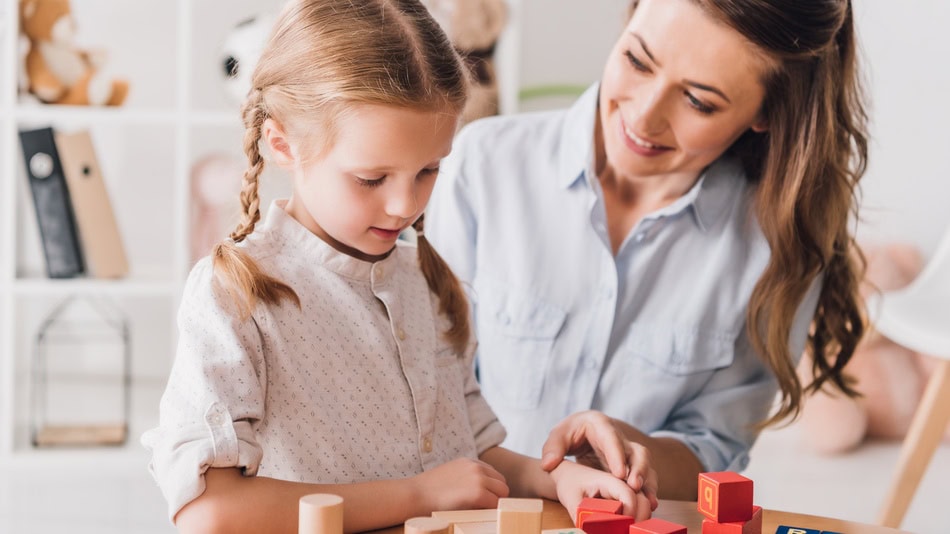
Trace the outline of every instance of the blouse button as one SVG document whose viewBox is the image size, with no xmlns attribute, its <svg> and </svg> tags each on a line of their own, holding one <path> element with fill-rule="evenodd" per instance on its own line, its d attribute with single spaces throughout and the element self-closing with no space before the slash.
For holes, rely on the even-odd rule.
<svg viewBox="0 0 950 534">
<path fill-rule="evenodd" d="M 376 277 L 381 279 L 382 278 L 384 274 L 384 270 L 382 266 L 380 265 L 381 266 L 376 266 L 375 271 Z"/>
<path fill-rule="evenodd" d="M 406 335 L 403 329 L 399 328 L 397 330 L 397 336 L 399 340 L 404 340 L 406 339 Z"/>
<path fill-rule="evenodd" d="M 426 437 L 423 441 L 423 452 L 428 453 L 432 452 L 433 447 L 432 446 L 432 442 L 430 438 Z"/>
</svg>

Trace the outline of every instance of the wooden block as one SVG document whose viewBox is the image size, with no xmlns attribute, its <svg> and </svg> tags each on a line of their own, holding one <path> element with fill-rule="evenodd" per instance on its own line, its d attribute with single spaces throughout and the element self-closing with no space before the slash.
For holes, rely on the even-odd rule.
<svg viewBox="0 0 950 534">
<path fill-rule="evenodd" d="M 455 534 L 497 534 L 498 530 L 498 525 L 497 521 L 493 520 L 492 521 L 478 522 L 466 522 L 454 524 L 454 530 Z"/>
<path fill-rule="evenodd" d="M 687 534 L 687 527 L 682 525 L 656 518 L 650 519 L 633 524 L 629 528 L 629 534 Z"/>
<path fill-rule="evenodd" d="M 543 501 L 539 499 L 527 499 L 503 498 L 499 499 L 497 520 L 498 524 L 498 534 L 540 534 L 541 528 L 541 519 L 543 507 Z"/>
<path fill-rule="evenodd" d="M 698 480 L 698 498 L 697 507 L 698 511 L 711 520 L 718 523 L 735 522 L 744 522 L 751 519 L 753 510 L 753 481 L 735 472 L 716 472 L 700 473 Z"/>
<path fill-rule="evenodd" d="M 583 518 L 593 513 L 598 513 L 621 514 L 623 506 L 621 502 L 615 500 L 595 498 L 584 498 L 578 505 L 577 510 L 575 524 L 579 526 Z"/>
<path fill-rule="evenodd" d="M 446 520 L 432 517 L 415 517 L 408 520 L 404 523 L 404 534 L 448 534 L 450 525 Z"/>
<path fill-rule="evenodd" d="M 775 534 L 820 534 L 820 530 L 816 529 L 811 529 L 800 527 L 781 525 L 779 525 L 777 529 Z"/>
<path fill-rule="evenodd" d="M 311 494 L 299 498 L 299 511 L 298 534 L 343 534 L 343 497 L 331 494 Z"/>
<path fill-rule="evenodd" d="M 616 514 L 600 513 L 592 513 L 585 516 L 579 523 L 578 527 L 588 534 L 629 534 L 629 528 L 635 522 L 633 517 Z"/>
<path fill-rule="evenodd" d="M 472 523 L 497 522 L 498 514 L 497 509 L 483 509 L 481 510 L 466 510 L 438 511 L 431 513 L 432 517 L 446 520 L 450 525 L 449 534 L 459 534 L 454 525 L 462 523 Z"/>
<path fill-rule="evenodd" d="M 758 506 L 753 506 L 753 515 L 748 521 L 740 522 L 730 522 L 718 523 L 708 519 L 703 519 L 702 530 L 702 534 L 762 534 L 762 508 Z"/>
</svg>

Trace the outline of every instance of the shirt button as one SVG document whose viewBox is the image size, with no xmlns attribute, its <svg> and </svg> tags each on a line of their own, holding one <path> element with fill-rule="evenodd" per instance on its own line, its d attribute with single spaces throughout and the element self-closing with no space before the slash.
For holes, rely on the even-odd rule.
<svg viewBox="0 0 950 534">
<path fill-rule="evenodd" d="M 497 315 L 497 316 L 501 324 L 507 325 L 509 324 L 511 320 L 509 316 L 505 313 L 500 311 Z"/>
<path fill-rule="evenodd" d="M 376 266 L 375 271 L 376 277 L 381 279 L 382 278 L 384 274 L 384 270 L 382 266 L 380 266 L 382 265 Z"/>
<path fill-rule="evenodd" d="M 612 287 L 605 287 L 603 290 L 603 294 L 605 298 L 609 299 L 614 297 L 614 291 Z"/>
<path fill-rule="evenodd" d="M 406 339 L 406 335 L 403 329 L 399 328 L 398 327 L 396 334 L 399 340 L 404 340 Z"/>
<path fill-rule="evenodd" d="M 636 242 L 640 242 L 644 240 L 645 236 L 645 233 L 642 232 L 635 235 L 634 238 Z"/>
<path fill-rule="evenodd" d="M 423 452 L 428 453 L 432 452 L 433 447 L 432 446 L 432 442 L 430 438 L 426 437 L 423 441 Z"/>
<path fill-rule="evenodd" d="M 593 371 L 594 370 L 598 367 L 597 363 L 594 359 L 590 358 L 585 358 L 584 363 L 585 367 L 589 370 Z"/>
</svg>

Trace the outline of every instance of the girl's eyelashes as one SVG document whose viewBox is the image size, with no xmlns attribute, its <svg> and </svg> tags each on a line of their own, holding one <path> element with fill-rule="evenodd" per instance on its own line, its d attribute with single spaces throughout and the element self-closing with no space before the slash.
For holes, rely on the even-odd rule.
<svg viewBox="0 0 950 534">
<path fill-rule="evenodd" d="M 356 181 L 360 186 L 365 187 L 370 189 L 378 187 L 384 183 L 385 176 L 377 178 L 371 179 L 367 179 L 359 177 L 355 177 Z"/>
<path fill-rule="evenodd" d="M 625 55 L 631 65 L 637 70 L 643 72 L 649 72 L 649 67 L 641 61 L 629 50 L 625 51 Z"/>
<path fill-rule="evenodd" d="M 355 181 L 361 186 L 370 189 L 378 187 L 384 183 L 386 177 L 385 175 L 378 178 L 364 178 L 357 176 L 354 177 Z M 434 168 L 426 168 L 419 172 L 417 179 L 425 178 L 431 176 L 437 175 L 440 169 L 438 166 Z"/>
</svg>

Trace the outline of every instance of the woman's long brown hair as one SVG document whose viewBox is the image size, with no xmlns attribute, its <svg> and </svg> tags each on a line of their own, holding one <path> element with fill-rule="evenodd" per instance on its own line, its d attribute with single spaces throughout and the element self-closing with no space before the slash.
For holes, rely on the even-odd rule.
<svg viewBox="0 0 950 534">
<path fill-rule="evenodd" d="M 868 148 L 867 116 L 864 93 L 858 71 L 853 11 L 850 0 L 690 0 L 720 22 L 740 33 L 776 64 L 763 79 L 766 94 L 762 112 L 769 130 L 762 134 L 747 132 L 731 148 L 742 160 L 748 180 L 756 182 L 755 207 L 757 218 L 771 249 L 771 258 L 749 301 L 747 322 L 752 344 L 774 372 L 782 392 L 778 410 L 760 428 L 799 415 L 804 394 L 817 391 L 829 381 L 850 397 L 858 394 L 843 371 L 865 330 L 865 319 L 857 288 L 865 263 L 849 229 L 857 214 L 859 181 L 866 169 Z M 821 291 L 805 349 L 811 354 L 813 381 L 804 389 L 797 376 L 789 349 L 790 328 L 810 286 L 821 277 Z M 631 14 L 639 2 L 631 3 Z"/>
</svg>

